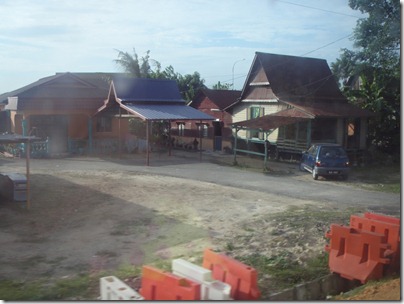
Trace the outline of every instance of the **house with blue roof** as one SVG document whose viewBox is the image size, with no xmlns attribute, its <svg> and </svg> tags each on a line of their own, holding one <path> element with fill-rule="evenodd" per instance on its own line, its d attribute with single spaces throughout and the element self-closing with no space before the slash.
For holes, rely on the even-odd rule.
<svg viewBox="0 0 404 304">
<path fill-rule="evenodd" d="M 1 132 L 6 132 L 24 135 L 34 135 L 41 138 L 48 143 L 48 153 L 53 154 L 60 154 L 84 151 L 109 153 L 117 152 L 129 134 L 129 118 L 145 121 L 148 127 L 155 121 L 196 120 L 212 120 L 212 117 L 186 105 L 186 102 L 182 99 L 176 82 L 169 80 L 147 79 L 138 79 L 126 77 L 122 74 L 110 73 L 58 73 L 52 76 L 46 77 L 16 90 L 0 95 L 0 102 L 3 106 L 0 113 L 3 123 Z"/>
</svg>

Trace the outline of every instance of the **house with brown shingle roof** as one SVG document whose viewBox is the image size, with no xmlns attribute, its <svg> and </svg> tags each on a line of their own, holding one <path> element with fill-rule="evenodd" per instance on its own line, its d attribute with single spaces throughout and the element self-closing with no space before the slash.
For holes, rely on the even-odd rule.
<svg viewBox="0 0 404 304">
<path fill-rule="evenodd" d="M 231 127 L 232 123 L 232 116 L 230 112 L 226 110 L 231 104 L 234 104 L 241 95 L 241 91 L 237 90 L 218 90 L 203 88 L 198 92 L 193 100 L 188 105 L 216 118 L 214 121 L 204 121 L 201 125 L 194 122 L 188 123 L 188 129 L 193 131 L 188 132 L 188 137 L 197 137 L 196 134 L 199 128 L 203 134 L 204 138 L 204 145 L 207 150 L 220 151 L 226 147 L 231 149 L 232 141 L 232 131 Z M 184 136 L 187 135 L 184 131 Z"/>
<path fill-rule="evenodd" d="M 57 73 L 51 76 L 46 77 L 14 91 L 0 95 L 0 103 L 7 103 L 2 114 L 8 116 L 9 124 L 7 131 L 23 135 L 35 135 L 44 139 L 49 139 L 48 152 L 52 154 L 66 153 L 72 143 L 91 138 L 102 138 L 106 136 L 106 131 L 97 127 L 99 123 L 91 118 L 95 110 L 102 105 L 104 100 L 108 95 L 110 78 L 113 73 Z"/>
<path fill-rule="evenodd" d="M 360 150 L 366 148 L 367 130 L 367 119 L 374 114 L 350 104 L 341 92 L 335 79 L 326 61 L 322 59 L 272 54 L 256 52 L 253 62 L 243 88 L 240 100 L 225 109 L 233 112 L 233 125 L 235 136 L 249 143 L 263 143 L 267 141 L 275 147 L 278 153 L 294 153 L 298 154 L 309 147 L 312 142 L 330 142 L 337 143 L 349 150 Z"/>
</svg>

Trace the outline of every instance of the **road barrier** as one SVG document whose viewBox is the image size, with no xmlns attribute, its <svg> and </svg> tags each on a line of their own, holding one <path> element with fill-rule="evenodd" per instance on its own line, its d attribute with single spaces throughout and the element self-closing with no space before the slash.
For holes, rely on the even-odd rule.
<svg viewBox="0 0 404 304">
<path fill-rule="evenodd" d="M 213 280 L 211 271 L 207 269 L 189 262 L 185 260 L 181 259 L 176 259 L 172 261 L 172 272 L 176 275 L 190 279 L 197 282 L 201 284 L 201 300 L 233 300 L 230 298 L 231 286 L 223 282 L 217 280 Z"/>
<path fill-rule="evenodd" d="M 363 216 L 353 215 L 350 216 L 350 227 L 332 224 L 330 231 L 326 233 L 326 237 L 330 239 L 329 244 L 325 246 L 325 250 L 329 253 L 329 265 L 331 272 L 339 274 L 343 277 L 352 280 L 356 279 L 364 283 L 371 279 L 379 279 L 386 275 L 400 271 L 400 219 L 384 215 L 369 212 L 365 212 Z"/>
<path fill-rule="evenodd" d="M 142 275 L 140 293 L 144 298 L 146 300 L 187 300 L 191 301 L 196 300 L 200 300 L 200 284 L 188 279 L 180 277 L 171 273 L 160 270 L 150 266 L 143 266 L 142 271 Z"/>
<path fill-rule="evenodd" d="M 400 271 L 400 226 L 399 219 L 391 217 L 384 216 L 372 213 L 365 213 L 363 217 L 351 215 L 350 220 L 350 227 L 364 231 L 374 232 L 382 234 L 386 237 L 386 241 L 390 248 L 384 252 L 385 256 L 391 259 L 390 265 L 386 269 L 386 273 L 392 273 Z"/>
<path fill-rule="evenodd" d="M 257 300 L 261 296 L 258 288 L 257 271 L 253 268 L 246 265 L 232 258 L 220 253 L 216 253 L 209 249 L 205 249 L 203 257 L 203 267 L 212 271 L 212 275 L 213 279 L 221 281 L 230 285 L 231 287 L 231 292 L 230 296 L 235 300 Z"/>
</svg>

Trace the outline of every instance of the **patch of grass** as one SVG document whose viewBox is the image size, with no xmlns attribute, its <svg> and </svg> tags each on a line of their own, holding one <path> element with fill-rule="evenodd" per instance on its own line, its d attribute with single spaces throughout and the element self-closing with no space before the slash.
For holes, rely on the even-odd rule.
<svg viewBox="0 0 404 304">
<path fill-rule="evenodd" d="M 131 264 L 121 264 L 113 273 L 113 275 L 121 279 L 124 279 L 132 277 L 136 277 L 141 275 L 141 267 L 138 267 Z"/>
<path fill-rule="evenodd" d="M 90 283 L 90 277 L 86 275 L 83 275 L 72 278 L 59 280 L 52 284 L 43 280 L 36 280 L 32 282 L 23 282 L 8 280 L 4 280 L 0 281 L 0 299 L 8 301 L 27 301 L 50 300 L 59 300 L 68 299 L 72 297 L 77 298 L 86 298 Z"/>
<path fill-rule="evenodd" d="M 370 190 L 395 193 L 400 193 L 401 189 L 401 176 L 400 165 L 396 164 L 397 165 L 377 165 L 362 167 L 357 167 L 352 169 L 352 177 L 360 182 L 359 187 Z"/>
<path fill-rule="evenodd" d="M 328 255 L 324 253 L 317 256 L 306 261 L 306 264 L 300 264 L 291 258 L 288 252 L 285 252 L 278 255 L 270 257 L 257 253 L 252 254 L 248 256 L 236 257 L 236 259 L 256 269 L 260 278 L 259 282 L 261 290 L 266 290 L 269 285 L 277 289 L 284 289 L 292 287 L 297 284 L 315 279 L 329 273 L 328 262 Z M 269 282 L 263 278 L 269 278 Z"/>
<path fill-rule="evenodd" d="M 112 275 L 117 277 L 122 280 L 129 278 L 139 277 L 141 274 L 141 268 L 128 264 L 121 264 L 115 271 L 106 273 L 105 271 L 101 272 L 96 275 L 83 274 L 69 278 L 65 278 L 50 282 L 45 279 L 39 279 L 32 281 L 26 281 L 0 280 L 0 299 L 7 301 L 39 301 L 62 300 L 96 300 L 99 295 L 99 279 L 104 276 L 108 276 Z M 167 265 L 163 267 L 167 270 Z"/>
</svg>

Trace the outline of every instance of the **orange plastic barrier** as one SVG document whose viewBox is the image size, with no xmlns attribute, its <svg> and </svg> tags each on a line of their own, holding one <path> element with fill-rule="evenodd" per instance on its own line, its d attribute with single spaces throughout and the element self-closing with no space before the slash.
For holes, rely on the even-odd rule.
<svg viewBox="0 0 404 304">
<path fill-rule="evenodd" d="M 146 300 L 201 300 L 200 291 L 201 289 L 200 284 L 195 282 L 155 268 L 150 266 L 143 266 L 142 271 L 142 275 L 140 293 L 144 298 Z"/>
<path fill-rule="evenodd" d="M 231 287 L 231 292 L 230 296 L 235 300 L 255 300 L 259 299 L 260 295 L 257 282 L 257 270 L 223 254 L 213 252 L 211 249 L 205 249 L 203 259 L 203 267 L 211 270 L 213 279 L 221 281 L 230 285 Z"/>
<path fill-rule="evenodd" d="M 390 245 L 390 249 L 385 252 L 385 257 L 391 258 L 391 262 L 385 272 L 394 272 L 400 270 L 400 226 L 399 219 L 382 215 L 371 213 L 365 213 L 364 217 L 357 216 L 355 215 L 351 215 L 350 220 L 350 227 L 357 229 L 373 232 L 385 235 L 387 243 Z"/>
<path fill-rule="evenodd" d="M 400 225 L 400 219 L 393 217 L 388 216 L 374 213 L 366 212 L 364 215 L 365 218 L 381 221 L 386 222 L 393 224 Z"/>
<path fill-rule="evenodd" d="M 331 272 L 339 273 L 343 277 L 351 280 L 356 279 L 364 283 L 372 279 L 379 279 L 383 277 L 383 266 L 390 263 L 390 259 L 384 257 L 385 251 L 390 248 L 386 241 L 386 236 L 382 234 L 360 230 L 340 225 L 332 224 L 330 232 L 326 233 L 326 237 L 331 239 L 329 245 L 325 246 L 325 250 L 329 253 L 329 265 Z"/>
</svg>

